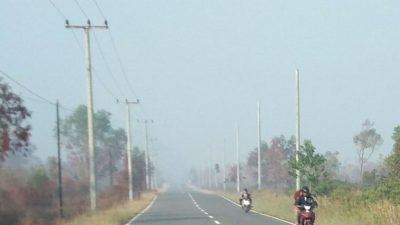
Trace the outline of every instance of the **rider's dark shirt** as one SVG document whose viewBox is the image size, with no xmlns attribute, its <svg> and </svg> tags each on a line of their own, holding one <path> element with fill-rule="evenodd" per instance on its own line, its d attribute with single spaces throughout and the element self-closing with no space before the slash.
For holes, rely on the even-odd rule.
<svg viewBox="0 0 400 225">
<path fill-rule="evenodd" d="M 313 207 L 317 206 L 317 202 L 312 198 L 314 197 L 308 196 L 299 196 L 299 197 L 295 199 L 295 204 L 293 205 L 312 205 Z"/>
</svg>

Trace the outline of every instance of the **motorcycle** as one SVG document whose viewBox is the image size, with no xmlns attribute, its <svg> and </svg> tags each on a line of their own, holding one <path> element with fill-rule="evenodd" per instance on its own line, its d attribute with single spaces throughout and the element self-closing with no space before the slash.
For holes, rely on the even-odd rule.
<svg viewBox="0 0 400 225">
<path fill-rule="evenodd" d="M 300 220 L 300 224 L 303 225 L 314 225 L 315 215 L 314 211 L 313 210 L 314 208 L 312 204 L 306 204 L 301 207 Z"/>
<path fill-rule="evenodd" d="M 251 208 L 251 206 L 250 199 L 246 198 L 242 200 L 242 207 L 247 214 L 250 210 Z"/>
</svg>

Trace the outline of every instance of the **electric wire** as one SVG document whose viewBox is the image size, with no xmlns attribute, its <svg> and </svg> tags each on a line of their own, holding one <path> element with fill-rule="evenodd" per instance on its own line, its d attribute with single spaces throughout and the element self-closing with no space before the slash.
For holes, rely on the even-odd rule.
<svg viewBox="0 0 400 225">
<path fill-rule="evenodd" d="M 121 71 L 128 86 L 129 91 L 133 94 L 136 99 L 138 99 L 138 98 L 132 87 L 131 83 L 127 77 L 120 55 L 118 51 L 112 34 L 110 30 L 111 29 L 108 29 L 110 38 L 113 48 L 113 50 L 117 58 L 118 63 Z M 97 76 L 97 72 L 95 68 L 96 67 L 92 67 L 94 72 L 95 76 L 94 76 L 108 93 L 117 101 L 118 101 L 118 97 L 117 99 L 114 94 L 108 89 L 103 81 Z M 67 18 L 63 12 L 60 9 L 52 0 L 48 0 L 55 10 L 59 13 L 61 17 L 67 20 Z M 70 29 L 74 38 L 75 41 L 79 49 L 83 52 L 84 50 L 82 45 L 73 29 Z M 92 0 L 103 18 L 106 19 L 105 15 L 103 11 L 99 5 L 96 0 Z M 75 4 L 76 4 L 83 15 L 89 20 L 88 16 L 81 6 L 77 0 L 74 0 Z M 146 112 L 144 111 L 143 106 L 139 107 L 142 112 L 144 115 L 144 117 L 148 117 Z M 98 42 L 97 38 L 95 35 L 96 42 Z M 118 88 L 119 89 L 122 93 L 122 88 Z M 116 81 L 115 82 L 117 87 L 120 87 L 118 86 Z M 134 110 L 134 114 L 138 113 Z M 126 96 L 124 93 L 121 95 Z M 101 49 L 100 52 L 104 52 Z M 113 80 L 116 80 L 115 79 L 113 76 Z M 104 56 L 101 57 L 105 58 Z M 99 43 L 98 46 L 100 46 Z"/>
<path fill-rule="evenodd" d="M 86 18 L 87 19 L 89 20 L 89 18 L 85 11 L 83 9 L 78 1 L 79 0 L 74 0 L 74 1 L 80 10 L 81 12 Z"/>
<path fill-rule="evenodd" d="M 104 52 L 102 48 L 95 32 L 93 32 L 96 45 L 97 45 L 98 49 L 106 67 L 106 68 L 118 90 L 119 90 L 121 95 L 125 97 L 126 96 L 121 87 L 117 81 L 114 75 L 106 58 Z"/>
<path fill-rule="evenodd" d="M 138 99 L 137 95 L 136 94 L 133 90 L 132 86 L 126 74 L 125 69 L 122 62 L 120 55 L 118 51 L 113 37 L 110 29 L 108 29 L 109 33 L 110 39 L 112 43 L 113 48 L 116 55 L 117 59 L 118 62 L 122 73 L 127 84 L 129 88 L 129 89 L 136 99 Z"/>
<path fill-rule="evenodd" d="M 106 86 L 104 81 L 98 76 L 98 73 L 96 69 L 92 66 L 93 73 L 95 78 L 101 84 L 108 94 L 112 96 L 112 98 L 117 99 L 116 95 Z M 81 51 L 82 52 L 84 52 L 84 49 L 79 40 L 75 32 L 74 33 L 74 29 L 69 29 L 72 33 L 75 41 L 78 47 Z M 52 0 L 48 0 L 51 4 L 62 17 L 66 20 L 67 20 L 67 18 L 63 12 L 56 6 Z M 88 17 L 86 13 L 81 6 L 77 0 L 74 0 L 74 1 L 82 13 L 87 19 Z"/>
<path fill-rule="evenodd" d="M 93 0 L 94 3 L 96 7 L 100 13 L 104 20 L 106 20 L 105 14 L 103 12 L 99 6 L 96 0 Z"/>
<path fill-rule="evenodd" d="M 2 74 L 10 80 L 12 81 L 22 88 L 30 93 L 43 101 L 48 103 L 49 104 L 54 105 L 56 104 L 51 101 L 41 96 L 24 85 L 14 79 L 9 75 L 2 70 L 0 68 L 0 73 Z"/>
<path fill-rule="evenodd" d="M 65 19 L 66 19 L 65 13 L 64 15 L 62 12 L 55 4 L 52 0 L 48 0 L 50 3 L 61 16 Z"/>
<path fill-rule="evenodd" d="M 112 34 L 111 29 L 108 29 L 109 34 L 113 49 L 118 61 L 120 69 L 123 75 L 129 90 L 133 95 L 136 99 L 139 99 L 133 88 L 127 75 L 120 56 L 116 43 Z M 103 11 L 100 6 L 97 2 L 96 0 L 92 0 L 94 3 L 99 12 L 103 18 L 105 21 L 106 19 L 106 17 Z M 143 106 L 141 102 L 142 107 L 139 107 L 144 117 L 149 117 L 146 115 L 148 115 L 145 111 Z"/>
</svg>

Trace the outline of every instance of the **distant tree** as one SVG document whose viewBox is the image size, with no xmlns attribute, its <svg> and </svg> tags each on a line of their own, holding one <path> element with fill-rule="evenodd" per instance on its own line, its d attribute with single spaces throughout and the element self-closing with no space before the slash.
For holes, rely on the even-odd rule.
<svg viewBox="0 0 400 225">
<path fill-rule="evenodd" d="M 287 164 L 290 158 L 290 154 L 292 151 L 294 146 L 290 140 L 286 140 L 284 136 L 279 136 L 281 137 L 276 137 L 271 140 L 270 146 L 268 150 L 262 159 L 263 159 L 263 164 L 264 170 L 262 170 L 262 175 L 263 179 L 267 185 L 274 186 L 275 188 L 279 188 L 285 186 L 289 183 L 290 179 L 288 172 L 288 168 Z"/>
<path fill-rule="evenodd" d="M 298 153 L 298 162 L 294 154 L 289 161 L 289 174 L 294 177 L 297 178 L 296 170 L 299 170 L 302 179 L 306 181 L 310 187 L 315 187 L 319 182 L 323 178 L 327 176 L 324 166 L 326 160 L 324 156 L 315 152 L 315 148 L 310 140 L 305 140 L 303 145 Z"/>
<path fill-rule="evenodd" d="M 140 191 L 145 190 L 146 186 L 145 169 L 145 156 L 143 151 L 140 151 L 138 147 L 133 148 L 132 157 L 132 180 L 133 190 L 136 191 Z M 129 179 L 128 179 L 127 154 L 124 154 L 123 159 L 124 166 L 122 170 L 118 172 L 116 179 L 118 183 L 118 185 L 123 186 L 123 190 L 127 193 L 128 189 L 127 190 L 128 186 Z"/>
<path fill-rule="evenodd" d="M 360 171 L 361 185 L 363 178 L 362 180 L 364 166 L 374 152 L 377 148 L 379 146 L 383 143 L 383 140 L 380 134 L 377 133 L 375 128 L 373 128 L 373 123 L 368 120 L 366 120 L 362 125 L 362 129 L 359 134 L 356 134 L 353 138 L 353 142 L 357 147 L 357 152 L 360 165 Z"/>
<path fill-rule="evenodd" d="M 377 169 L 373 169 L 372 171 L 365 171 L 363 174 L 363 182 L 362 182 L 364 186 L 371 186 L 377 184 L 381 181 L 381 178 L 379 173 Z"/>
<path fill-rule="evenodd" d="M 126 152 L 126 144 L 127 138 L 124 130 L 122 129 L 118 129 L 114 130 L 114 129 L 110 131 L 105 140 L 104 149 L 108 154 L 109 155 L 104 157 L 105 161 L 101 164 L 107 165 L 106 166 L 105 170 L 108 170 L 109 174 L 110 182 L 110 186 L 112 186 L 113 185 L 114 173 L 118 171 L 119 167 L 118 163 L 122 158 Z M 107 162 L 109 163 L 104 163 Z"/>
<path fill-rule="evenodd" d="M 339 159 L 337 158 L 339 154 L 339 152 L 337 151 L 333 152 L 330 151 L 326 152 L 324 156 L 326 160 L 325 163 L 324 168 L 325 166 L 325 170 L 330 178 L 338 178 L 339 169 L 340 165 Z"/>
<path fill-rule="evenodd" d="M 294 149 L 295 144 L 294 137 L 289 138 L 291 139 L 287 139 L 282 135 L 273 138 L 269 146 L 268 146 L 266 142 L 262 142 L 261 147 L 260 155 L 261 161 L 261 179 L 262 183 L 268 185 L 276 187 L 281 187 L 285 185 L 289 182 L 289 177 L 287 167 L 287 163 Z M 258 150 L 256 147 L 249 155 L 247 159 L 247 164 L 253 171 L 252 175 L 254 179 L 258 176 L 257 171 Z"/>
<path fill-rule="evenodd" d="M 400 172 L 399 174 L 400 168 L 400 126 L 398 126 L 394 128 L 394 132 L 393 133 L 392 138 L 394 141 L 393 149 L 389 156 L 385 159 L 385 161 L 386 167 L 388 171 L 388 175 L 389 179 L 392 179 L 400 181 Z"/>
<path fill-rule="evenodd" d="M 112 183 L 112 177 L 118 163 L 122 158 L 124 149 L 125 149 L 126 138 L 124 130 L 120 129 L 114 130 L 111 125 L 111 114 L 103 109 L 94 113 L 94 127 L 95 149 L 96 170 L 96 174 L 100 177 L 110 176 L 110 183 Z M 69 163 L 75 171 L 77 177 L 84 180 L 87 180 L 88 174 L 88 156 L 88 144 L 87 121 L 87 107 L 80 104 L 74 112 L 63 121 L 61 131 L 68 154 Z"/>
<path fill-rule="evenodd" d="M 26 119 L 32 115 L 28 110 L 23 104 L 23 100 L 19 96 L 12 92 L 10 87 L 0 79 L 0 161 L 4 161 L 7 157 L 9 152 L 16 153 L 14 152 L 28 151 L 29 144 L 29 140 L 31 127 L 25 124 Z"/>
</svg>

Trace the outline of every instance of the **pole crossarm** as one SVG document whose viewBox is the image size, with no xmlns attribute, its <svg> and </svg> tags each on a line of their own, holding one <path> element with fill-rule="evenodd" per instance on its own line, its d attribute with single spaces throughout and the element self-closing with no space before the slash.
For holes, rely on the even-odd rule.
<svg viewBox="0 0 400 225">
<path fill-rule="evenodd" d="M 90 21 L 91 20 L 88 20 L 86 25 L 70 25 L 68 20 L 66 20 L 66 24 L 65 27 L 68 28 L 85 29 L 90 29 L 94 28 L 103 29 L 109 29 L 108 23 L 107 20 L 105 20 L 104 25 L 92 25 Z"/>
</svg>

